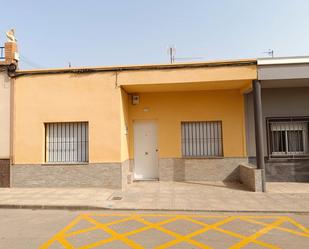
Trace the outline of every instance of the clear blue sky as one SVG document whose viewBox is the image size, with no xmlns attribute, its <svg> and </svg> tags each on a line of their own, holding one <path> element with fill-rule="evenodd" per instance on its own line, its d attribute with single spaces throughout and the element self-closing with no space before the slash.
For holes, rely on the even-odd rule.
<svg viewBox="0 0 309 249">
<path fill-rule="evenodd" d="M 162 63 L 168 63 L 167 46 L 175 43 L 178 57 L 204 57 L 203 60 L 249 58 L 264 57 L 263 51 L 274 48 L 275 56 L 284 56 L 309 55 L 309 0 L 303 0 L 130 0 L 48 0 L 26 1 L 17 0 L 13 1 L 2 1 L 0 5 L 1 10 L 0 19 L 0 45 L 5 41 L 5 31 L 15 27 L 21 56 L 21 68 L 44 67 L 66 67 L 69 61 L 75 66 L 113 65 L 126 64 Z"/>
</svg>

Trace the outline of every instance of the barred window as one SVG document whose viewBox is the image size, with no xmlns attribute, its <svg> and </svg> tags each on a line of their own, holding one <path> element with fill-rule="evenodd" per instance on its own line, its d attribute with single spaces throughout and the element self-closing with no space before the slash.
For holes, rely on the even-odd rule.
<svg viewBox="0 0 309 249">
<path fill-rule="evenodd" d="M 46 162 L 68 163 L 81 162 L 88 162 L 88 122 L 67 122 L 63 123 L 45 123 L 46 139 Z"/>
<path fill-rule="evenodd" d="M 185 157 L 223 157 L 223 148 L 222 125 L 222 121 L 204 121 L 202 122 L 181 122 L 182 142 L 182 155 Z"/>
<path fill-rule="evenodd" d="M 286 119 L 282 118 L 283 119 L 268 119 L 268 130 L 269 152 L 270 156 L 275 157 L 277 156 L 292 157 L 308 155 L 308 127 L 309 119 L 287 118 Z"/>
</svg>

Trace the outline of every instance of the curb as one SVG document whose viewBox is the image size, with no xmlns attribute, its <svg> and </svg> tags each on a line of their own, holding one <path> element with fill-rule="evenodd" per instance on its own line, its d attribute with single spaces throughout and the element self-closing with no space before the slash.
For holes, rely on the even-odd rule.
<svg viewBox="0 0 309 249">
<path fill-rule="evenodd" d="M 68 206 L 60 205 L 33 205 L 15 204 L 0 204 L 0 209 L 33 209 L 52 210 L 72 210 L 70 211 L 77 210 L 108 210 L 108 208 L 92 206 L 82 205 L 72 205 Z"/>
<path fill-rule="evenodd" d="M 172 209 L 164 208 L 156 209 L 134 208 L 127 208 L 105 207 L 92 206 L 82 205 L 73 205 L 69 206 L 59 205 L 26 205 L 20 204 L 22 205 L 12 204 L 0 204 L 0 209 L 20 209 L 43 210 L 64 210 L 73 211 L 86 210 L 117 211 L 128 211 L 161 212 L 198 212 L 221 213 L 274 213 L 305 214 L 309 214 L 309 211 L 289 210 L 290 211 L 284 210 L 227 210 L 205 209 L 201 210 L 200 208 L 195 210 L 191 209 Z"/>
</svg>

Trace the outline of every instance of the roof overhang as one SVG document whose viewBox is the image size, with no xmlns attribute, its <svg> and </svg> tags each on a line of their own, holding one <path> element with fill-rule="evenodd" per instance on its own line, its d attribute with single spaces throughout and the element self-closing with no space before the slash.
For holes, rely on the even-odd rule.
<svg viewBox="0 0 309 249">
<path fill-rule="evenodd" d="M 122 87 L 125 91 L 129 93 L 148 92 L 168 92 L 191 91 L 197 91 L 220 90 L 232 90 L 237 89 L 243 92 L 250 90 L 252 84 L 252 80 L 239 80 L 237 81 L 224 81 L 202 82 L 181 83 L 149 84 L 142 84 L 122 85 Z"/>
<path fill-rule="evenodd" d="M 224 65 L 208 67 L 188 68 L 145 70 L 132 73 L 124 71 L 118 74 L 117 81 L 117 85 L 120 86 L 128 92 L 132 93 L 135 92 L 155 92 L 178 91 L 194 91 L 207 90 L 246 89 L 251 86 L 251 81 L 257 78 L 257 74 L 256 65 L 251 64 L 241 65 L 229 64 L 231 65 Z"/>
<path fill-rule="evenodd" d="M 282 80 L 305 79 L 309 79 L 309 57 L 281 57 L 277 58 L 272 58 L 258 59 L 258 79 L 263 81 L 270 80 Z"/>
<path fill-rule="evenodd" d="M 128 92 L 150 92 L 173 91 L 215 90 L 230 89 L 236 89 L 245 90 L 251 87 L 252 80 L 257 79 L 257 68 L 255 59 L 247 59 L 245 60 L 220 61 L 185 63 L 165 64 L 137 65 L 123 66 L 95 67 L 47 69 L 25 70 L 17 70 L 13 77 L 17 77 L 37 75 L 58 74 L 85 74 L 111 72 L 116 76 L 116 85 L 123 88 Z"/>
</svg>

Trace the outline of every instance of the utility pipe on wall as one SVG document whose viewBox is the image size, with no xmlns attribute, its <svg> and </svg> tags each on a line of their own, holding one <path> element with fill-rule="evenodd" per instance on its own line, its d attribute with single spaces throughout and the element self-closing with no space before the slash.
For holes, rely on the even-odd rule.
<svg viewBox="0 0 309 249">
<path fill-rule="evenodd" d="M 252 81 L 253 86 L 253 90 L 254 108 L 255 132 L 256 150 L 256 158 L 257 168 L 261 170 L 262 176 L 262 191 L 266 193 L 265 174 L 265 164 L 264 160 L 263 135 L 263 125 L 262 110 L 261 89 L 261 85 L 260 81 L 256 80 Z"/>
</svg>

